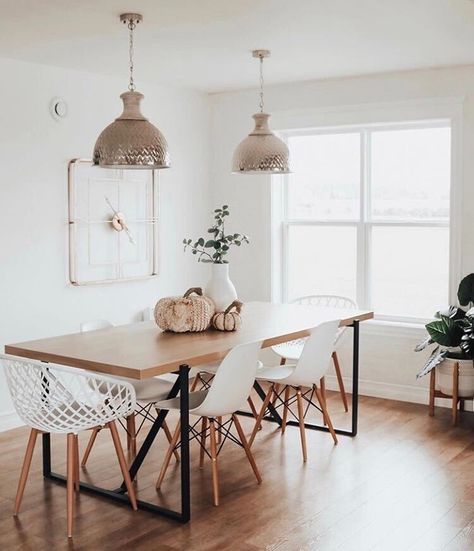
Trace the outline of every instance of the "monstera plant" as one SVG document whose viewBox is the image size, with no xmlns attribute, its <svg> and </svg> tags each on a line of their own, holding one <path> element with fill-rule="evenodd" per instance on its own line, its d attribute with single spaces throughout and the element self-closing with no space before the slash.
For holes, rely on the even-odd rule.
<svg viewBox="0 0 474 551">
<path fill-rule="evenodd" d="M 457 296 L 460 306 L 451 306 L 445 311 L 436 312 L 434 320 L 425 325 L 429 336 L 416 347 L 414 351 L 421 351 L 434 344 L 432 352 L 422 370 L 417 374 L 417 378 L 424 376 L 446 359 L 473 360 L 474 354 L 474 274 L 468 274 L 461 282 L 459 286 Z"/>
</svg>

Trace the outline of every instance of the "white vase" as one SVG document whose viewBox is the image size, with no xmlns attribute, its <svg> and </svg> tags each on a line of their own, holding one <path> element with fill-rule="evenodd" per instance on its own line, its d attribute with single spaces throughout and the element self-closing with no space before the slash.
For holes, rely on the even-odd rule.
<svg viewBox="0 0 474 551">
<path fill-rule="evenodd" d="M 216 311 L 224 311 L 233 301 L 237 299 L 237 293 L 235 288 L 229 277 L 229 264 L 212 264 L 212 268 L 211 277 L 206 286 L 205 290 L 205 294 L 212 299 L 216 307 Z"/>
</svg>

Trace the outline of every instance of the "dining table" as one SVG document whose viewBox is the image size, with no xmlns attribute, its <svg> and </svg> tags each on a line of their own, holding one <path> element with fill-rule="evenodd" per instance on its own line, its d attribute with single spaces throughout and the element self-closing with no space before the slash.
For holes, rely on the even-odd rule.
<svg viewBox="0 0 474 551">
<path fill-rule="evenodd" d="M 262 302 L 250 302 L 245 304 L 242 313 L 242 327 L 237 331 L 227 332 L 210 329 L 202 332 L 174 333 L 160 330 L 153 321 L 142 322 L 107 328 L 89 332 L 82 332 L 5 345 L 5 353 L 13 355 L 105 374 L 140 380 L 171 373 L 178 375 L 167 398 L 179 396 L 181 429 L 181 459 L 180 463 L 181 493 L 181 506 L 179 511 L 146 500 L 137 500 L 139 508 L 183 522 L 188 522 L 191 517 L 190 492 L 189 421 L 189 369 L 212 362 L 218 362 L 234 347 L 241 344 L 260 341 L 264 348 L 309 336 L 312 329 L 326 321 L 339 320 L 340 327 L 351 327 L 353 331 L 352 370 L 352 408 L 350 429 L 336 428 L 336 433 L 355 438 L 358 428 L 358 400 L 360 323 L 373 317 L 373 311 Z M 151 424 L 139 449 L 129 468 L 132 481 L 136 478 L 168 414 L 168 410 L 160 410 Z M 50 434 L 46 433 L 42 435 L 43 477 L 63 483 L 67 480 L 63 475 L 53 471 L 51 465 L 52 448 Z M 111 489 L 81 481 L 80 488 L 87 492 L 100 495 L 116 501 L 128 504 L 125 485 Z M 281 424 L 282 420 L 275 406 L 269 402 L 269 414 L 264 418 L 271 422 Z M 327 426 L 313 423 L 305 423 L 306 428 L 328 432 Z M 257 380 L 253 386 L 262 400 L 266 394 Z M 241 415 L 250 415 L 242 410 Z M 289 421 L 289 425 L 298 423 Z"/>
</svg>

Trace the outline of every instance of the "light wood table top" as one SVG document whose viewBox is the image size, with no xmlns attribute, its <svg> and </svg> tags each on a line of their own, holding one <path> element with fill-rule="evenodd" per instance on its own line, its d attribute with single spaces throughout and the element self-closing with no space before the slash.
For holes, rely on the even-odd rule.
<svg viewBox="0 0 474 551">
<path fill-rule="evenodd" d="M 179 333 L 161 332 L 154 322 L 144 322 L 81 333 L 77 333 L 15 344 L 5 345 L 5 353 L 13 355 L 71 366 L 104 373 L 136 379 L 143 379 L 177 370 L 182 363 L 192 367 L 222 359 L 230 349 L 239 344 L 255 341 L 263 341 L 262 347 L 268 347 L 290 340 L 307 336 L 310 330 L 325 321 L 340 319 L 341 326 L 351 325 L 354 320 L 364 321 L 373 318 L 373 312 L 362 310 L 350 310 L 289 304 L 276 304 L 261 302 L 252 302 L 245 305 L 242 314 L 243 319 L 242 328 L 236 332 L 222 332 L 213 330 L 197 333 Z"/>
</svg>

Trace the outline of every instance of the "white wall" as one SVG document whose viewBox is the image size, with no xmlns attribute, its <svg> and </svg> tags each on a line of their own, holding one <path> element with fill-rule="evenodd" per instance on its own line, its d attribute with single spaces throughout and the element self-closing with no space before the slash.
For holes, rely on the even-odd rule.
<svg viewBox="0 0 474 551">
<path fill-rule="evenodd" d="M 427 70 L 271 86 L 266 88 L 266 110 L 274 115 L 269 119 L 274 129 L 392 121 L 399 120 L 402 112 L 410 119 L 433 117 L 440 113 L 447 116 L 453 113 L 456 125 L 455 149 L 460 149 L 455 182 L 459 205 L 458 226 L 459 265 L 454 267 L 454 272 L 463 273 L 474 271 L 474 228 L 472 222 L 474 193 L 474 66 L 450 69 Z M 214 204 L 227 201 L 235 215 L 235 229 L 249 234 L 253 243 L 251 250 L 240 250 L 234 255 L 231 270 L 232 278 L 243 300 L 271 300 L 272 253 L 271 246 L 271 186 L 269 177 L 233 175 L 229 173 L 230 161 L 235 146 L 252 129 L 251 116 L 257 109 L 258 99 L 255 89 L 212 95 L 211 133 L 212 152 L 211 165 Z M 426 380 L 416 381 L 414 376 L 423 362 L 423 355 L 413 353 L 413 347 L 423 334 L 422 329 L 371 327 L 365 325 L 362 330 L 361 379 L 362 393 L 415 401 L 427 401 Z M 346 345 L 343 355 L 345 367 L 350 367 L 349 349 Z"/>
<path fill-rule="evenodd" d="M 181 239 L 201 232 L 209 215 L 208 155 L 209 143 L 209 98 L 204 94 L 185 90 L 137 84 L 145 96 L 142 112 L 162 130 L 168 141 L 172 158 L 172 169 L 160 172 L 160 204 L 161 218 L 160 275 L 150 280 L 99 286 L 75 287 L 68 284 L 67 261 L 67 165 L 70 158 L 90 158 L 95 140 L 101 130 L 122 112 L 119 94 L 126 89 L 126 79 L 116 79 L 4 59 L 0 59 L 0 72 L 3 76 L 0 91 L 0 259 L 0 350 L 9 343 L 77 331 L 82 320 L 106 318 L 119 325 L 138 319 L 141 310 L 154 304 L 159 297 L 180 292 L 207 279 L 204 267 L 182 252 Z M 58 123 L 49 115 L 49 102 L 55 96 L 62 96 L 69 104 L 69 116 Z M 0 374 L 0 428 L 14 418 L 9 415 L 12 409 L 2 374 Z"/>
</svg>

